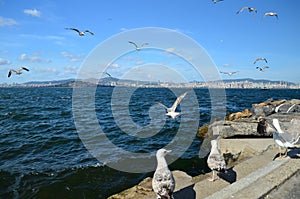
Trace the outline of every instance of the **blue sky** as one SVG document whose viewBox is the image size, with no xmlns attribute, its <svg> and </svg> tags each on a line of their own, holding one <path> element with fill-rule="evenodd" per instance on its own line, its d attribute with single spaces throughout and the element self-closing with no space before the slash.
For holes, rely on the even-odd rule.
<svg viewBox="0 0 300 199">
<path fill-rule="evenodd" d="M 163 0 L 119 0 L 99 1 L 95 0 L 75 1 L 43 0 L 39 1 L 27 0 L 0 0 L 0 73 L 0 83 L 7 83 L 75 78 L 84 60 L 99 44 L 117 34 L 133 29 L 147 27 L 156 27 L 172 29 L 188 36 L 200 44 L 207 52 L 220 71 L 240 71 L 231 77 L 222 73 L 221 78 L 246 78 L 280 80 L 289 81 L 300 83 L 299 73 L 300 57 L 300 28 L 299 24 L 300 14 L 297 10 L 300 6 L 300 1 L 296 0 L 228 0 L 215 4 L 210 0 L 175 0 L 171 1 Z M 143 52 L 131 52 L 130 61 L 121 58 L 108 70 L 114 77 L 121 77 L 130 66 L 135 67 L 143 64 L 155 62 L 164 63 L 171 62 L 170 58 L 157 57 L 157 51 L 150 55 L 148 51 Z M 265 57 L 268 61 L 269 68 L 264 72 L 259 72 L 253 62 L 257 57 Z M 29 68 L 30 72 L 25 72 L 19 76 L 6 77 L 8 70 L 12 68 L 16 69 L 23 65 Z M 88 34 L 81 38 L 73 31 L 64 29 L 67 27 L 73 27 L 84 30 L 88 29 L 95 33 L 94 37 Z M 243 6 L 256 7 L 258 14 L 250 13 L 246 10 L 239 14 L 235 13 Z M 272 17 L 263 17 L 264 13 L 270 11 L 278 13 L 279 19 Z M 201 80 L 191 72 L 185 77 L 188 81 Z M 176 60 L 176 64 L 182 68 L 186 67 L 181 60 Z M 257 66 L 265 66 L 264 62 L 259 62 Z"/>
</svg>

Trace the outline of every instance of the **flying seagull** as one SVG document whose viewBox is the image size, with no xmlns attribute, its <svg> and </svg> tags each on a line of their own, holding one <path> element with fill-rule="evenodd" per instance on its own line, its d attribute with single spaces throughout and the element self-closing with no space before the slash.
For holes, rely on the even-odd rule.
<svg viewBox="0 0 300 199">
<path fill-rule="evenodd" d="M 224 0 L 213 0 L 211 1 L 215 4 L 222 1 Z"/>
<path fill-rule="evenodd" d="M 273 138 L 275 142 L 279 147 L 279 157 L 282 157 L 281 149 L 284 148 L 285 150 L 284 157 L 286 157 L 288 148 L 293 148 L 298 147 L 297 145 L 300 137 L 299 134 L 296 136 L 292 134 L 288 133 L 293 131 L 296 125 L 292 124 L 296 121 L 297 123 L 297 120 L 293 120 L 291 121 L 291 125 L 285 133 L 280 127 L 278 119 L 273 119 L 273 125 L 271 125 L 269 126 L 275 130 L 273 133 Z"/>
<path fill-rule="evenodd" d="M 179 112 L 175 112 L 177 107 L 180 103 L 183 98 L 185 97 L 188 92 L 188 91 L 184 93 L 178 97 L 172 106 L 172 107 L 169 108 L 167 107 L 163 104 L 158 102 L 158 104 L 166 109 L 167 111 L 166 115 L 174 119 L 175 118 L 179 116 L 180 114 Z"/>
<path fill-rule="evenodd" d="M 112 77 L 111 74 L 105 71 L 106 72 L 102 72 L 102 74 L 105 74 L 109 76 L 110 77 Z"/>
<path fill-rule="evenodd" d="M 278 14 L 274 12 L 267 12 L 263 15 L 266 16 L 275 16 L 278 20 Z"/>
<path fill-rule="evenodd" d="M 74 28 L 64 28 L 68 30 L 72 30 L 76 31 L 79 35 L 80 36 L 85 36 L 86 31 L 87 32 L 91 34 L 92 35 L 94 35 L 94 33 L 88 30 L 80 31 L 78 29 Z"/>
<path fill-rule="evenodd" d="M 218 138 L 215 140 L 211 140 L 211 150 L 207 160 L 208 167 L 213 171 L 213 174 L 211 179 L 208 180 L 213 181 L 215 181 L 216 180 L 215 175 L 215 171 L 220 172 L 224 172 L 226 169 L 226 164 L 225 160 L 223 156 L 218 148 Z"/>
<path fill-rule="evenodd" d="M 258 58 L 254 61 L 253 65 L 254 63 L 255 65 L 258 61 L 262 60 L 266 62 L 267 63 L 268 63 L 266 58 L 262 57 Z"/>
<path fill-rule="evenodd" d="M 142 47 L 146 45 L 149 45 L 149 43 L 144 43 L 140 46 L 138 46 L 135 42 L 129 41 L 128 42 L 133 45 L 134 45 L 136 50 L 138 51 L 141 50 Z"/>
<path fill-rule="evenodd" d="M 264 70 L 270 67 L 268 66 L 264 66 L 262 67 L 256 67 L 256 69 L 258 69 L 262 72 L 266 71 Z"/>
<path fill-rule="evenodd" d="M 224 72 L 220 71 L 220 73 L 226 74 L 230 76 L 231 76 L 236 73 L 240 71 L 228 72 Z"/>
<path fill-rule="evenodd" d="M 157 199 L 169 199 L 173 198 L 173 192 L 175 188 L 175 181 L 173 176 L 171 172 L 168 167 L 167 163 L 165 159 L 165 155 L 172 152 L 171 150 L 161 149 L 159 149 L 156 154 L 157 162 L 157 167 L 152 180 L 152 187 L 157 196 Z"/>
<path fill-rule="evenodd" d="M 23 74 L 22 73 L 23 70 L 28 71 L 30 70 L 24 67 L 20 67 L 18 70 L 10 69 L 8 73 L 8 76 L 9 78 L 14 71 L 17 75 Z"/>
<path fill-rule="evenodd" d="M 246 9 L 248 9 L 249 12 L 253 12 L 257 13 L 257 12 L 256 8 L 251 7 L 247 6 L 242 7 L 240 10 L 238 10 L 236 14 L 238 14 L 242 12 Z"/>
</svg>

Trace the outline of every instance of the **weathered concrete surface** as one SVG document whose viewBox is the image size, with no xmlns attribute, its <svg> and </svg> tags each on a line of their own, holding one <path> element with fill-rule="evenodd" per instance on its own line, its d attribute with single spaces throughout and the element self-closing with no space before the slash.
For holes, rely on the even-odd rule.
<svg viewBox="0 0 300 199">
<path fill-rule="evenodd" d="M 193 178 L 185 173 L 180 171 L 173 171 L 176 183 L 176 187 L 174 195 L 175 199 L 191 199 L 216 198 L 220 199 L 225 198 L 267 198 L 270 193 L 289 179 L 298 172 L 300 172 L 300 168 L 299 159 L 296 158 L 300 150 L 292 150 L 288 153 L 289 157 L 287 158 L 273 160 L 278 153 L 278 149 L 274 144 L 273 139 L 220 139 L 220 147 L 221 151 L 227 151 L 233 154 L 242 152 L 239 158 L 243 157 L 243 159 L 233 163 L 233 164 L 226 174 L 220 174 L 220 179 L 214 182 L 211 182 L 207 180 L 211 175 L 211 173 L 194 177 Z M 141 198 L 148 199 L 154 199 L 156 198 L 151 186 L 151 178 L 147 178 L 140 183 L 140 184 L 113 196 L 109 199 Z M 249 153 L 246 155 L 243 153 Z"/>
</svg>

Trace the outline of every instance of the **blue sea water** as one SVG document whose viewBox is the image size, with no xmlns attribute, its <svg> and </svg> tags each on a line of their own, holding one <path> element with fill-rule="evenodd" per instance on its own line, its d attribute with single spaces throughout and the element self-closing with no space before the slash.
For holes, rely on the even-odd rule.
<svg viewBox="0 0 300 199">
<path fill-rule="evenodd" d="M 132 186 L 147 176 L 151 176 L 153 172 L 137 173 L 122 172 L 109 167 L 106 163 L 110 161 L 120 161 L 119 155 L 113 155 L 114 151 L 103 151 L 109 154 L 103 163 L 95 158 L 85 146 L 78 133 L 74 120 L 72 98 L 73 88 L 0 88 L 0 198 L 105 198 Z M 100 126 L 110 141 L 128 151 L 145 153 L 153 152 L 171 142 L 179 128 L 181 117 L 174 120 L 166 118 L 162 130 L 150 138 L 143 138 L 137 139 L 133 136 L 129 136 L 125 131 L 116 124 L 115 117 L 120 117 L 128 111 L 133 123 L 142 129 L 147 127 L 154 118 L 149 113 L 150 107 L 159 101 L 171 107 L 176 97 L 170 90 L 162 88 L 141 88 L 136 90 L 129 100 L 128 105 L 112 104 L 111 100 L 114 87 L 98 87 L 95 96 L 95 103 L 96 117 Z M 227 89 L 226 94 L 226 112 L 242 111 L 246 108 L 251 108 L 251 104 L 262 102 L 270 98 L 277 99 L 292 99 L 300 97 L 300 90 L 291 90 L 273 89 L 269 90 L 251 89 Z M 199 152 L 201 141 L 195 137 L 196 132 L 192 132 L 193 138 L 190 146 L 180 158 L 170 165 L 170 169 L 179 169 L 194 175 L 207 171 L 205 161 L 199 157 Z M 199 107 L 197 109 L 200 115 L 199 126 L 210 121 L 210 117 L 212 109 L 210 96 L 207 89 L 195 89 Z M 82 112 L 90 111 L 82 103 Z M 193 117 L 187 117 L 187 122 L 192 121 Z M 114 107 L 120 110 L 116 112 L 112 111 Z M 123 94 L 129 91 L 124 88 Z M 86 128 L 94 129 L 93 125 Z M 85 118 L 88 123 L 91 118 Z M 85 99 L 90 96 L 81 96 Z M 182 88 L 179 92 L 185 92 Z M 126 121 L 123 125 L 126 129 Z M 121 119 L 119 124 L 123 124 Z M 189 134 L 186 139 L 190 139 Z"/>
</svg>

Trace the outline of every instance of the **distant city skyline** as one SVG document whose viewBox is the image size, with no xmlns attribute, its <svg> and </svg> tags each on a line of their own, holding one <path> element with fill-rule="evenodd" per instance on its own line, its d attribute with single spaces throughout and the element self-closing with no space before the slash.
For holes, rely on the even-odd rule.
<svg viewBox="0 0 300 199">
<path fill-rule="evenodd" d="M 82 2 L 51 0 L 53 1 L 32 1 L 0 0 L 0 84 L 22 83 L 32 81 L 59 80 L 77 77 L 77 73 L 86 58 L 99 44 L 117 34 L 133 29 L 147 27 L 160 27 L 177 31 L 196 41 L 207 52 L 219 71 L 225 72 L 240 71 L 232 76 L 220 74 L 222 79 L 246 78 L 263 79 L 300 83 L 298 71 L 300 60 L 299 54 L 300 50 L 300 28 L 298 24 L 300 14 L 297 10 L 300 5 L 300 2 L 291 0 L 263 1 L 259 0 L 225 1 L 214 4 L 211 0 L 171 1 L 140 1 L 136 0 L 120 1 L 98 1 L 90 0 Z M 180 73 L 183 69 L 186 73 L 185 80 L 190 81 L 203 81 L 192 70 L 188 70 L 188 64 L 178 58 L 174 59 L 173 54 L 177 50 L 171 47 L 164 50 L 144 50 L 130 52 L 125 56 L 121 54 L 107 70 L 113 77 L 122 78 L 130 70 L 137 69 L 141 66 L 151 63 L 163 64 L 172 68 Z M 27 67 L 31 71 L 18 75 L 7 77 L 9 69 L 22 67 Z M 76 32 L 64 28 L 77 28 L 81 30 L 90 30 L 94 35 L 79 36 Z M 236 12 L 246 5 L 256 9 L 257 13 L 245 11 L 238 14 Z M 264 16 L 264 12 L 276 12 L 279 17 Z M 258 57 L 266 57 L 268 64 L 262 61 L 252 64 Z M 255 68 L 266 66 L 270 66 L 264 72 Z M 133 47 L 128 41 L 123 41 L 122 45 Z M 151 41 L 144 40 L 150 44 L 146 47 L 151 48 Z M 161 77 L 152 76 L 156 80 Z M 190 57 L 187 61 L 194 59 Z"/>
</svg>

